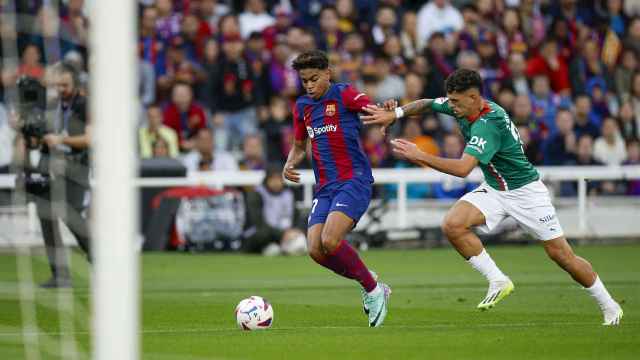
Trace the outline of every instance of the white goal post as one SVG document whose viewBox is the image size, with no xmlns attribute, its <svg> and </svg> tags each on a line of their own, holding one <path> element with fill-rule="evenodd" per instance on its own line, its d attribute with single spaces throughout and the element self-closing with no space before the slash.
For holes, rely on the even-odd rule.
<svg viewBox="0 0 640 360">
<path fill-rule="evenodd" d="M 91 135 L 94 151 L 95 184 L 92 196 L 92 246 L 94 257 L 92 285 L 93 339 L 93 358 L 99 360 L 131 360 L 139 358 L 139 287 L 138 252 L 134 250 L 136 225 L 138 220 L 137 199 L 133 180 L 136 174 L 137 161 L 135 148 L 137 88 L 136 25 L 136 1 L 126 0 L 93 1 L 91 17 L 90 45 L 90 117 L 92 125 Z"/>
</svg>

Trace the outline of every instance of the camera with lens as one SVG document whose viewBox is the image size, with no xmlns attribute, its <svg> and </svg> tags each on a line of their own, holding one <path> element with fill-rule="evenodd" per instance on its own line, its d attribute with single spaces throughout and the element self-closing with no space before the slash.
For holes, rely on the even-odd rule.
<svg viewBox="0 0 640 360">
<path fill-rule="evenodd" d="M 18 127 L 25 138 L 29 147 L 36 148 L 38 144 L 34 144 L 29 140 L 34 138 L 38 140 L 42 139 L 49 131 L 45 114 L 46 112 L 46 88 L 35 78 L 26 76 L 22 76 L 17 82 L 18 98 Z"/>
</svg>

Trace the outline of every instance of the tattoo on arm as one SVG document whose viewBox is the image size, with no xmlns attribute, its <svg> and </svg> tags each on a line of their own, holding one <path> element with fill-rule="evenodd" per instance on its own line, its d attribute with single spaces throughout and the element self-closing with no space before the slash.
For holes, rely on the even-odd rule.
<svg viewBox="0 0 640 360">
<path fill-rule="evenodd" d="M 404 112 L 405 116 L 410 116 L 414 115 L 421 114 L 430 110 L 431 105 L 434 99 L 420 99 L 415 101 L 413 101 L 401 107 Z"/>
</svg>

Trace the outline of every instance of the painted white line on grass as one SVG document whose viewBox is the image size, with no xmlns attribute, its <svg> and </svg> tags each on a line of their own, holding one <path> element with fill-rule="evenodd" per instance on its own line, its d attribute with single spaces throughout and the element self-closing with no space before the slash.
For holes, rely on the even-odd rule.
<svg viewBox="0 0 640 360">
<path fill-rule="evenodd" d="M 557 322 L 553 323 L 543 322 L 537 323 L 533 322 L 517 323 L 503 323 L 471 324 L 467 323 L 447 324 L 403 325 L 386 325 L 382 328 L 395 329 L 444 329 L 467 328 L 517 328 L 522 327 L 526 328 L 533 327 L 547 327 L 580 326 L 585 326 L 601 328 L 603 326 L 596 322 L 591 321 L 589 322 Z M 189 329 L 149 329 L 139 332 L 142 334 L 150 334 L 211 333 L 234 332 L 239 332 L 239 328 L 231 327 L 229 328 L 211 328 Z M 299 327 L 280 327 L 269 329 L 270 332 L 312 330 L 342 330 L 369 329 L 365 326 L 303 326 Z M 23 336 L 24 332 L 0 332 L 0 337 Z M 68 333 L 56 332 L 37 332 L 36 335 L 59 336 Z M 76 331 L 68 334 L 81 335 L 89 335 L 90 331 Z M 620 326 L 634 327 L 638 324 L 630 322 L 626 322 Z"/>
</svg>

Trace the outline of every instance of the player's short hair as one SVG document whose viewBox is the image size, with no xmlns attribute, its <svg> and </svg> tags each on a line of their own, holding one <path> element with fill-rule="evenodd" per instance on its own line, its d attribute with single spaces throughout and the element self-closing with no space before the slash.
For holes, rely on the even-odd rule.
<svg viewBox="0 0 640 360">
<path fill-rule="evenodd" d="M 294 70 L 299 71 L 305 69 L 318 69 L 323 70 L 328 69 L 329 63 L 327 54 L 322 51 L 318 50 L 311 50 L 301 54 L 293 61 L 292 66 Z"/>
<path fill-rule="evenodd" d="M 445 89 L 447 93 L 463 92 L 469 89 L 475 88 L 482 92 L 483 85 L 483 81 L 478 72 L 468 69 L 461 68 L 456 70 L 448 76 L 445 82 Z"/>
</svg>

